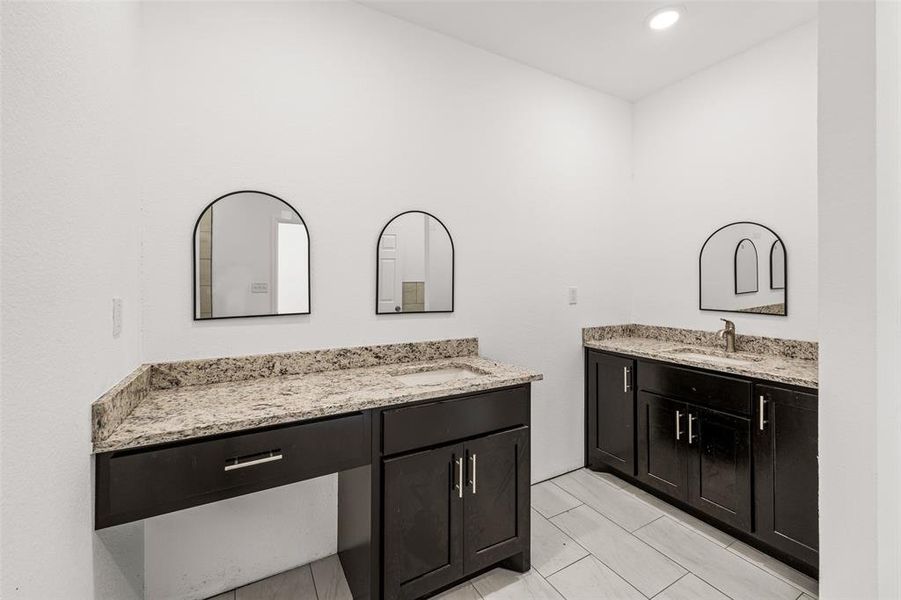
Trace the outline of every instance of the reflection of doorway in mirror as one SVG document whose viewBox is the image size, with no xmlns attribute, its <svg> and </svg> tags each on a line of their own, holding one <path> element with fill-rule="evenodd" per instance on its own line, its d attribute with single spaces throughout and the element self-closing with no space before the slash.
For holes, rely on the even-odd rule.
<svg viewBox="0 0 901 600">
<path fill-rule="evenodd" d="M 378 307 L 378 312 L 400 312 L 401 308 L 398 293 L 399 289 L 397 239 L 397 234 L 385 232 L 379 242 L 378 256 L 379 260 Z"/>
<path fill-rule="evenodd" d="M 297 275 L 303 271 L 302 266 L 307 264 L 308 260 L 307 253 L 308 244 L 306 227 L 300 223 L 279 221 L 277 225 L 276 234 L 276 275 L 275 280 L 276 314 L 301 313 L 308 312 L 309 305 L 308 279 Z"/>
</svg>

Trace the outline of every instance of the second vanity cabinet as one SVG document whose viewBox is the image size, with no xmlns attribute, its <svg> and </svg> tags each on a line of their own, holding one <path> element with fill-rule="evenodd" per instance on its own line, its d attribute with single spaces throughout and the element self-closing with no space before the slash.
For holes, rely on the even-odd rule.
<svg viewBox="0 0 901 600">
<path fill-rule="evenodd" d="M 804 389 L 588 349 L 586 353 L 586 464 L 595 470 L 612 471 L 758 547 L 814 575 L 818 568 L 817 463 L 817 398 L 815 390 Z"/>
<path fill-rule="evenodd" d="M 528 570 L 530 473 L 529 468 L 529 394 L 524 388 L 484 394 L 480 399 L 449 400 L 383 412 L 386 453 L 399 452 L 397 456 L 387 456 L 382 460 L 384 497 L 383 536 L 385 599 L 417 598 L 499 562 L 508 560 L 507 566 L 522 571 Z M 408 429 L 405 424 L 416 422 L 418 427 Z"/>
<path fill-rule="evenodd" d="M 696 508 L 725 523 L 747 531 L 751 531 L 751 460 L 750 383 L 740 380 L 657 363 L 642 363 L 638 375 L 638 413 L 637 430 L 638 450 L 637 475 L 639 479 L 663 492 Z"/>
</svg>

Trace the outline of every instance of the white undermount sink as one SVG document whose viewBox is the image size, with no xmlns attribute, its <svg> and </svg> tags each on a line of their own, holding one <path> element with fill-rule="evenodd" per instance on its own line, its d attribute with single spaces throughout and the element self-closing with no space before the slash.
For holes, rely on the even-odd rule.
<svg viewBox="0 0 901 600">
<path fill-rule="evenodd" d="M 448 366 L 446 367 L 439 367 L 429 370 L 422 370 L 407 372 L 399 372 L 391 373 L 391 376 L 401 381 L 403 384 L 411 386 L 428 385 L 437 385 L 476 377 L 483 374 L 482 372 L 465 366 Z"/>
<path fill-rule="evenodd" d="M 762 357 L 739 353 L 729 353 L 712 349 L 708 349 L 687 347 L 688 348 L 678 348 L 667 352 L 683 358 L 708 362 L 715 362 L 725 364 L 746 365 L 761 361 Z"/>
</svg>

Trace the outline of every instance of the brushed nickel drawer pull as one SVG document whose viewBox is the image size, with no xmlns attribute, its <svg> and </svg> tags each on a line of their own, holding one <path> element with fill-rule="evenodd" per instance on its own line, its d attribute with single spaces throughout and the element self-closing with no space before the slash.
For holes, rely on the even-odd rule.
<svg viewBox="0 0 901 600">
<path fill-rule="evenodd" d="M 759 395 L 759 430 L 764 432 L 765 426 L 768 422 L 765 418 L 765 411 L 766 401 L 764 395 Z"/>
<path fill-rule="evenodd" d="M 475 495 L 477 492 L 477 455 L 474 453 L 470 456 L 471 466 L 472 478 L 471 476 L 472 493 Z"/>
<path fill-rule="evenodd" d="M 457 482 L 454 487 L 458 494 L 458 498 L 463 498 L 463 457 L 455 459 L 454 463 L 457 470 Z"/>
<path fill-rule="evenodd" d="M 677 410 L 676 411 L 676 441 L 679 441 L 681 437 L 680 425 L 681 419 L 681 412 Z"/>
<path fill-rule="evenodd" d="M 250 467 L 283 459 L 283 455 L 280 450 L 276 449 L 271 451 L 240 458 L 229 459 L 224 468 L 226 472 Z"/>
<path fill-rule="evenodd" d="M 688 429 L 689 441 L 690 446 L 697 437 L 697 436 L 693 434 L 693 421 L 698 418 L 689 413 Z"/>
</svg>

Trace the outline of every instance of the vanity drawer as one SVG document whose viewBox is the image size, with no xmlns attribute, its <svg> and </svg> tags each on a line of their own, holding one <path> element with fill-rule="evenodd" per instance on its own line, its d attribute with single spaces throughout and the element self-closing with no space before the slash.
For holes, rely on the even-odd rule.
<svg viewBox="0 0 901 600">
<path fill-rule="evenodd" d="M 371 456 L 371 439 L 370 412 L 365 412 L 263 430 L 153 448 L 97 455 L 96 506 L 95 528 L 102 528 L 282 485 L 368 464 Z"/>
<path fill-rule="evenodd" d="M 751 415 L 751 400 L 752 386 L 751 381 L 679 367 L 644 361 L 640 361 L 638 367 L 638 383 L 639 389 L 661 395 L 717 410 L 745 415 Z"/>
<path fill-rule="evenodd" d="M 383 454 L 388 455 L 438 445 L 522 425 L 529 425 L 530 394 L 529 385 L 493 391 L 469 396 L 406 407 L 386 410 L 382 413 L 383 439 Z"/>
</svg>

